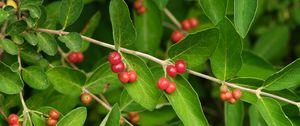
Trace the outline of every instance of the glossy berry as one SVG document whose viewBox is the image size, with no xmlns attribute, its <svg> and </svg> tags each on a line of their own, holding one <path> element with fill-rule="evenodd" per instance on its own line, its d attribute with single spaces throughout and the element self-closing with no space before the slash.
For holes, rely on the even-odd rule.
<svg viewBox="0 0 300 126">
<path fill-rule="evenodd" d="M 141 0 L 136 0 L 134 3 L 134 7 L 136 10 L 144 6 L 143 5 L 143 4 Z"/>
<path fill-rule="evenodd" d="M 53 109 L 49 112 L 49 115 L 52 119 L 56 120 L 60 117 L 60 113 L 55 109 Z"/>
<path fill-rule="evenodd" d="M 130 117 L 128 118 L 132 118 L 139 115 L 138 112 L 129 112 L 126 114 Z"/>
<path fill-rule="evenodd" d="M 83 61 L 84 60 L 84 56 L 83 53 L 79 52 L 77 52 L 77 61 L 78 63 Z"/>
<path fill-rule="evenodd" d="M 166 69 L 167 73 L 169 76 L 174 78 L 175 76 L 176 78 L 177 72 L 176 67 L 173 65 L 168 65 Z"/>
<path fill-rule="evenodd" d="M 129 74 L 126 72 L 121 72 L 118 76 L 119 80 L 124 84 L 128 83 L 130 78 L 129 79 Z"/>
<path fill-rule="evenodd" d="M 223 84 L 220 88 L 220 92 L 223 93 L 228 92 L 229 91 L 227 85 Z"/>
<path fill-rule="evenodd" d="M 47 125 L 50 126 L 55 126 L 57 122 L 57 120 L 53 119 L 51 117 L 47 119 Z"/>
<path fill-rule="evenodd" d="M 222 101 L 226 101 L 227 100 L 226 93 L 227 92 L 221 92 L 220 94 L 220 98 Z"/>
<path fill-rule="evenodd" d="M 83 104 L 87 105 L 91 103 L 92 100 L 92 96 L 91 95 L 87 93 L 82 93 L 84 94 L 81 94 L 80 98 Z"/>
<path fill-rule="evenodd" d="M 174 31 L 171 36 L 171 40 L 176 43 L 181 41 L 184 37 L 184 34 L 179 31 Z"/>
<path fill-rule="evenodd" d="M 160 90 L 164 90 L 168 88 L 169 86 L 169 81 L 166 79 L 168 78 L 162 77 L 157 81 L 157 86 Z"/>
<path fill-rule="evenodd" d="M 189 19 L 188 20 L 189 23 L 191 28 L 193 28 L 197 27 L 199 23 L 198 22 L 197 18 L 195 17 L 193 17 Z"/>
<path fill-rule="evenodd" d="M 135 124 L 139 124 L 138 123 L 140 119 L 140 115 L 138 113 L 137 115 L 131 118 L 130 119 L 131 123 Z"/>
<path fill-rule="evenodd" d="M 68 60 L 72 63 L 78 63 L 83 61 L 84 59 L 84 55 L 80 52 L 71 52 L 68 56 Z"/>
<path fill-rule="evenodd" d="M 10 126 L 21 126 L 21 124 L 20 123 L 17 123 L 13 124 L 8 125 Z"/>
<path fill-rule="evenodd" d="M 145 13 L 146 9 L 143 5 L 142 7 L 137 9 L 138 14 L 142 14 Z"/>
<path fill-rule="evenodd" d="M 234 89 L 236 90 L 232 91 L 232 94 L 233 98 L 237 100 L 240 99 L 240 98 L 242 95 L 241 91 L 239 89 Z"/>
<path fill-rule="evenodd" d="M 236 99 L 232 98 L 231 97 L 228 101 L 228 103 L 233 104 L 236 102 Z"/>
<path fill-rule="evenodd" d="M 19 120 L 18 119 L 18 115 L 14 114 L 10 114 L 7 119 L 7 122 L 10 124 L 17 124 Z"/>
<path fill-rule="evenodd" d="M 181 74 L 186 72 L 186 62 L 183 60 L 177 60 L 175 64 L 176 70 L 178 73 L 182 73 Z"/>
<path fill-rule="evenodd" d="M 189 20 L 183 20 L 181 23 L 182 29 L 187 31 L 188 30 L 192 27 L 191 26 Z"/>
<path fill-rule="evenodd" d="M 133 70 L 132 70 L 128 72 L 129 80 L 130 84 L 131 83 L 136 81 L 138 76 L 137 77 L 137 73 Z"/>
<path fill-rule="evenodd" d="M 111 68 L 112 72 L 117 73 L 123 72 L 125 69 L 125 64 L 122 62 L 118 63 L 120 64 L 112 65 Z"/>
<path fill-rule="evenodd" d="M 228 100 L 232 98 L 232 93 L 229 91 L 228 91 L 224 93 L 225 95 L 225 100 Z"/>
<path fill-rule="evenodd" d="M 112 66 L 113 65 L 120 64 L 122 62 L 122 58 L 119 52 L 113 52 L 109 54 L 108 59 L 108 60 Z"/>
<path fill-rule="evenodd" d="M 169 82 L 169 85 L 167 89 L 166 90 L 167 93 L 169 94 L 173 93 L 176 89 L 176 84 L 173 82 Z"/>
</svg>

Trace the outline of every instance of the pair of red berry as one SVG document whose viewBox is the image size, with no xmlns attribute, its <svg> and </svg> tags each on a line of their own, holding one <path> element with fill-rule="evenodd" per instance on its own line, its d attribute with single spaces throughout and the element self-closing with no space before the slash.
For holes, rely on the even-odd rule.
<svg viewBox="0 0 300 126">
<path fill-rule="evenodd" d="M 175 83 L 170 81 L 165 77 L 161 77 L 157 82 L 157 86 L 160 90 L 164 90 L 169 94 L 173 93 L 176 89 L 176 84 Z"/>
<path fill-rule="evenodd" d="M 177 74 L 182 74 L 186 72 L 186 62 L 183 60 L 177 60 L 175 63 L 175 65 L 168 65 L 166 69 L 168 75 L 173 78 L 176 77 Z"/>
<path fill-rule="evenodd" d="M 92 101 L 93 100 L 91 95 L 85 92 L 86 93 L 82 93 L 80 97 L 81 101 L 84 105 L 89 105 Z"/>
<path fill-rule="evenodd" d="M 196 27 L 198 26 L 198 21 L 196 17 L 191 17 L 191 18 L 183 20 L 181 23 L 182 29 L 186 31 Z"/>
<path fill-rule="evenodd" d="M 79 63 L 83 61 L 84 59 L 84 55 L 80 52 L 71 52 L 68 56 L 68 60 L 72 63 Z"/>
<path fill-rule="evenodd" d="M 55 109 L 52 109 L 49 113 L 49 117 L 47 121 L 47 125 L 50 126 L 55 126 L 57 123 L 58 118 L 60 117 L 60 113 Z"/>
<path fill-rule="evenodd" d="M 134 7 L 138 14 L 143 14 L 146 10 L 146 9 L 143 5 L 142 0 L 136 0 L 134 3 Z"/>
<path fill-rule="evenodd" d="M 238 89 L 236 89 L 231 92 L 226 85 L 222 85 L 220 88 L 220 93 L 221 91 L 220 97 L 222 101 L 226 101 L 231 104 L 233 104 L 238 100 L 239 100 L 242 95 L 241 91 Z"/>
<path fill-rule="evenodd" d="M 10 114 L 7 119 L 7 123 L 8 122 L 10 126 L 21 126 L 20 122 L 19 124 L 19 119 L 18 115 L 14 114 Z"/>
<path fill-rule="evenodd" d="M 108 60 L 111 65 L 111 70 L 115 73 L 119 73 L 118 77 L 121 82 L 125 84 L 127 83 L 131 83 L 136 81 L 137 79 L 137 74 L 134 70 L 130 70 L 129 72 L 124 71 L 126 67 L 125 68 L 125 64 L 122 60 L 122 57 L 119 52 L 113 52 L 109 54 L 108 59 Z"/>
<path fill-rule="evenodd" d="M 127 114 L 130 119 L 130 122 L 134 124 L 138 124 L 139 120 L 140 120 L 140 116 L 139 113 L 135 112 L 128 112 Z"/>
</svg>

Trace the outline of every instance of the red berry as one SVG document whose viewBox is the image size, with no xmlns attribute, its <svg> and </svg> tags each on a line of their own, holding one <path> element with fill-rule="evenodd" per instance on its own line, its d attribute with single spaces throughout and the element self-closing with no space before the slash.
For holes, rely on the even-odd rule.
<svg viewBox="0 0 300 126">
<path fill-rule="evenodd" d="M 18 121 L 18 115 L 14 114 L 10 114 L 7 119 L 7 122 L 10 124 L 14 124 L 18 123 L 19 119 Z"/>
<path fill-rule="evenodd" d="M 83 53 L 79 52 L 76 53 L 77 57 L 77 61 L 78 63 L 83 61 L 84 60 L 84 56 Z"/>
<path fill-rule="evenodd" d="M 184 60 L 177 60 L 175 64 L 176 70 L 178 73 L 182 73 L 181 74 L 186 72 L 186 64 Z"/>
<path fill-rule="evenodd" d="M 122 62 L 118 63 L 120 64 L 112 65 L 111 68 L 112 72 L 117 73 L 123 72 L 125 69 L 125 64 Z"/>
<path fill-rule="evenodd" d="M 174 77 L 172 78 L 176 77 L 177 73 L 176 67 L 173 65 L 168 65 L 166 69 L 167 70 L 167 74 L 171 77 Z"/>
<path fill-rule="evenodd" d="M 119 80 L 124 84 L 128 83 L 130 78 L 129 79 L 129 74 L 126 72 L 121 72 L 118 76 Z"/>
<path fill-rule="evenodd" d="M 157 81 L 157 85 L 160 90 L 164 90 L 168 88 L 169 86 L 169 81 L 166 79 L 168 78 L 162 77 Z"/>
<path fill-rule="evenodd" d="M 83 104 L 87 105 L 91 103 L 92 100 L 92 96 L 91 95 L 87 93 L 82 93 L 84 94 L 81 94 L 80 98 Z"/>
<path fill-rule="evenodd" d="M 188 30 L 192 27 L 191 26 L 189 20 L 183 20 L 181 23 L 182 29 L 187 31 Z"/>
<path fill-rule="evenodd" d="M 143 5 L 142 7 L 137 9 L 138 14 L 142 14 L 145 13 L 146 9 Z"/>
<path fill-rule="evenodd" d="M 49 113 L 49 115 L 52 119 L 57 120 L 59 118 L 60 114 L 56 109 L 52 109 Z"/>
<path fill-rule="evenodd" d="M 235 89 L 232 93 L 233 98 L 237 100 L 240 99 L 240 98 L 242 95 L 241 91 L 239 89 Z"/>
<path fill-rule="evenodd" d="M 20 123 L 16 123 L 14 124 L 10 124 L 10 126 L 21 126 L 21 124 Z"/>
<path fill-rule="evenodd" d="M 232 98 L 231 97 L 228 101 L 228 103 L 233 104 L 236 102 L 236 99 Z"/>
<path fill-rule="evenodd" d="M 128 72 L 129 78 L 129 82 L 131 83 L 136 81 L 137 79 L 137 73 L 133 70 L 132 70 Z"/>
<path fill-rule="evenodd" d="M 142 7 L 143 7 L 143 4 L 141 0 L 136 0 L 134 3 L 134 8 L 137 10 Z"/>
<path fill-rule="evenodd" d="M 178 31 L 174 31 L 171 36 L 171 40 L 176 43 L 180 41 L 184 38 L 184 34 L 182 34 L 182 33 Z"/>
<path fill-rule="evenodd" d="M 188 21 L 190 25 L 191 28 L 194 28 L 198 26 L 198 21 L 196 17 L 191 17 L 193 18 L 188 19 Z"/>
<path fill-rule="evenodd" d="M 225 98 L 223 99 L 228 100 L 232 98 L 232 93 L 230 91 L 226 91 L 228 92 L 225 92 Z"/>
<path fill-rule="evenodd" d="M 173 93 L 176 89 L 176 84 L 173 82 L 169 82 L 169 85 L 167 89 L 166 90 L 167 93 L 169 94 Z"/>
<path fill-rule="evenodd" d="M 122 58 L 120 54 L 120 53 L 115 51 L 115 52 L 110 53 L 108 57 L 108 60 L 112 66 L 113 65 L 120 64 L 122 62 Z"/>
<path fill-rule="evenodd" d="M 139 115 L 138 112 L 129 112 L 126 114 L 130 117 L 128 118 L 132 118 Z"/>
<path fill-rule="evenodd" d="M 78 62 L 77 53 L 73 52 L 71 52 L 68 56 L 68 60 L 72 63 L 77 63 Z"/>
<path fill-rule="evenodd" d="M 140 119 L 140 115 L 138 113 L 137 115 L 131 118 L 130 119 L 131 123 L 135 124 L 139 124 L 138 123 Z"/>
<path fill-rule="evenodd" d="M 57 120 L 53 119 L 51 117 L 47 119 L 47 125 L 50 126 L 55 126 L 57 122 Z"/>
<path fill-rule="evenodd" d="M 228 92 L 229 91 L 227 85 L 223 84 L 220 88 L 220 92 L 223 93 Z"/>
<path fill-rule="evenodd" d="M 226 93 L 225 92 L 221 92 L 220 94 L 220 98 L 222 101 L 226 101 L 227 100 Z"/>
</svg>

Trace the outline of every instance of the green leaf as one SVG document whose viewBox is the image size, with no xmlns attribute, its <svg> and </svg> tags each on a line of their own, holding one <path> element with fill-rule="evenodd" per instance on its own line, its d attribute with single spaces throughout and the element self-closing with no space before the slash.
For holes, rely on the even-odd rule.
<svg viewBox="0 0 300 126">
<path fill-rule="evenodd" d="M 285 48 L 287 47 L 289 38 L 289 30 L 287 26 L 275 26 L 277 27 L 270 28 L 263 34 L 260 36 L 254 46 L 254 52 L 255 52 L 260 56 L 268 60 L 277 59 L 283 57 L 284 55 Z"/>
<path fill-rule="evenodd" d="M 257 111 L 254 105 L 251 105 L 249 108 L 250 125 L 251 126 L 268 126 L 264 120 L 263 119 L 259 112 Z"/>
<path fill-rule="evenodd" d="M 167 106 L 159 109 L 154 109 L 156 110 L 149 112 L 151 111 L 144 111 L 138 114 L 140 115 L 139 125 L 144 126 L 161 126 L 167 124 L 169 124 L 172 120 L 173 119 L 177 117 L 175 112 L 174 111 L 171 106 Z M 165 125 L 168 126 L 172 126 L 170 125 Z M 159 119 L 158 117 L 159 114 Z M 171 125 L 174 126 L 176 125 Z M 177 124 L 176 126 L 178 126 Z"/>
<path fill-rule="evenodd" d="M 283 68 L 279 71 L 267 78 L 264 85 L 264 89 L 269 90 L 280 90 L 289 88 L 294 87 L 299 85 L 300 81 L 300 59 L 298 59 L 296 60 L 285 67 Z"/>
<path fill-rule="evenodd" d="M 123 54 L 123 59 L 126 63 L 128 68 L 131 69 L 135 70 L 138 76 L 137 80 L 136 82 L 124 85 L 128 93 L 134 101 L 138 103 L 145 108 L 149 110 L 153 110 L 155 107 L 160 96 L 161 96 L 159 91 L 157 88 L 152 74 L 145 62 L 138 57 L 131 55 Z"/>
<path fill-rule="evenodd" d="M 24 41 L 23 37 L 22 37 L 19 35 L 13 35 L 15 36 L 11 36 L 11 40 L 18 45 L 20 45 L 24 43 Z"/>
<path fill-rule="evenodd" d="M 157 5 L 159 8 L 159 9 L 163 10 L 167 4 L 169 0 L 153 0 Z"/>
<path fill-rule="evenodd" d="M 242 101 L 238 101 L 234 104 L 230 104 L 227 102 L 225 102 L 225 107 L 224 105 L 225 111 L 225 125 L 228 126 L 243 126 L 244 114 L 244 103 Z"/>
<path fill-rule="evenodd" d="M 256 13 L 258 4 L 257 0 L 234 0 L 234 21 L 236 28 L 237 32 L 241 35 L 241 37 L 245 38 L 249 30 L 251 25 L 254 20 Z"/>
<path fill-rule="evenodd" d="M 31 87 L 35 89 L 43 90 L 44 89 L 48 88 L 49 84 L 48 81 L 47 76 L 42 68 L 37 66 L 29 66 L 29 67 L 22 69 L 22 76 L 24 81 Z"/>
<path fill-rule="evenodd" d="M 66 114 L 57 124 L 57 126 L 83 126 L 87 116 L 87 111 L 85 107 L 79 107 Z"/>
<path fill-rule="evenodd" d="M 45 122 L 46 122 L 46 119 L 34 113 L 31 113 L 31 115 L 32 121 L 35 126 L 47 126 Z"/>
<path fill-rule="evenodd" d="M 136 111 L 144 111 L 145 109 L 139 104 L 134 101 L 129 95 L 126 90 L 123 90 L 123 91 L 120 98 L 120 110 L 123 111 L 129 112 Z"/>
<path fill-rule="evenodd" d="M 42 13 L 40 7 L 36 5 L 29 5 L 25 6 L 21 6 L 21 10 L 23 11 L 27 10 L 25 11 L 29 11 L 31 17 L 34 18 L 40 18 L 40 17 Z"/>
<path fill-rule="evenodd" d="M 68 48 L 72 51 L 75 52 L 79 52 L 82 46 L 82 39 L 80 34 L 75 32 L 72 32 L 67 35 L 61 36 L 58 37 L 58 38 L 61 42 L 65 43 Z"/>
<path fill-rule="evenodd" d="M 0 23 L 1 23 L 6 20 L 7 20 L 8 16 L 9 18 L 9 13 L 3 9 L 0 9 Z"/>
<path fill-rule="evenodd" d="M 111 0 L 109 8 L 110 17 L 113 31 L 113 37 L 114 43 L 117 49 L 120 47 L 128 47 L 134 43 L 136 39 L 136 32 L 133 25 L 128 8 L 124 0 Z"/>
<path fill-rule="evenodd" d="M 152 10 L 150 11 L 146 11 L 148 12 L 141 15 L 136 13 L 134 13 L 134 21 L 137 34 L 137 39 L 135 43 L 134 43 L 137 50 L 143 52 L 145 52 L 149 54 L 154 54 L 155 52 L 155 50 L 159 49 L 162 36 L 163 27 L 162 26 L 162 15 L 160 10 L 159 9 L 152 0 L 147 0 L 143 1 L 143 6 L 149 10 Z"/>
<path fill-rule="evenodd" d="M 256 104 L 255 105 L 256 108 L 260 113 L 264 119 L 267 123 L 268 125 L 273 126 L 293 126 L 292 122 L 288 118 L 283 111 L 279 103 L 275 100 L 271 98 L 267 98 L 267 97 L 265 98 L 260 98 L 258 99 Z"/>
<path fill-rule="evenodd" d="M 175 60 L 179 59 L 183 59 L 188 63 L 188 67 L 192 69 L 194 69 L 202 65 L 212 54 L 216 48 L 218 41 L 219 37 L 219 33 L 217 29 L 213 28 L 215 29 L 211 29 L 196 33 L 197 34 L 192 34 L 188 36 L 179 43 L 174 45 L 170 47 L 168 51 L 168 55 L 171 59 Z"/>
<path fill-rule="evenodd" d="M 44 0 L 22 0 L 21 5 L 21 6 L 32 5 L 42 5 L 43 1 Z"/>
<path fill-rule="evenodd" d="M 9 25 L 6 30 L 6 34 L 11 35 L 18 35 L 22 33 L 22 32 L 26 30 L 27 26 L 26 22 L 22 20 L 21 21 L 17 21 Z"/>
<path fill-rule="evenodd" d="M 110 112 L 108 113 L 99 126 L 120 126 L 120 120 L 121 114 L 119 108 L 119 107 L 116 103 L 112 108 Z"/>
<path fill-rule="evenodd" d="M 59 92 L 73 97 L 79 97 L 81 93 L 81 86 L 85 83 L 86 79 L 86 78 L 85 74 L 79 71 L 63 67 L 57 67 L 53 68 L 48 71 L 47 72 L 48 80 L 53 84 L 55 89 Z"/>
<path fill-rule="evenodd" d="M 79 17 L 83 8 L 83 0 L 62 0 L 60 8 L 59 19 L 58 19 L 60 23 L 63 27 L 64 30 L 67 26 L 68 26 L 74 23 Z"/>
<path fill-rule="evenodd" d="M 18 73 L 14 72 L 12 72 L 10 68 L 5 64 L 2 62 L 0 62 L 0 91 L 6 94 L 16 94 L 22 91 L 24 85 Z"/>
<path fill-rule="evenodd" d="M 227 7 L 227 0 L 197 0 L 199 1 L 202 8 L 205 14 L 212 22 L 213 23 L 216 25 L 225 17 L 225 15 Z"/>
<path fill-rule="evenodd" d="M 264 59 L 257 55 L 249 51 L 243 51 L 242 55 L 243 63 L 241 69 L 238 73 L 237 75 L 240 76 L 249 77 L 253 77 L 263 79 L 265 79 L 271 75 L 272 73 L 276 72 L 274 68 L 271 63 L 270 63 Z"/>
<path fill-rule="evenodd" d="M 37 45 L 39 40 L 36 34 L 32 32 L 25 32 L 23 35 L 24 39 L 30 44 L 34 46 Z"/>
<path fill-rule="evenodd" d="M 213 74 L 219 79 L 224 80 L 226 80 L 236 75 L 239 71 L 242 65 L 242 59 L 241 55 L 242 51 L 242 44 L 241 39 L 237 32 L 235 30 L 233 26 L 233 25 L 228 18 L 224 18 L 218 25 L 218 26 L 220 30 L 220 36 L 219 43 L 215 51 L 210 59 Z"/>
<path fill-rule="evenodd" d="M 47 54 L 51 56 L 54 56 L 57 52 L 57 47 L 58 49 L 56 41 L 54 37 L 47 33 L 37 33 L 38 43 L 38 47 L 42 50 Z"/>
<path fill-rule="evenodd" d="M 30 48 L 23 48 L 21 51 L 21 56 L 22 60 L 26 62 L 27 63 L 31 64 L 35 64 L 39 62 L 43 58 L 42 55 L 36 52 L 33 47 L 28 47 Z"/>
<path fill-rule="evenodd" d="M 102 93 L 102 92 L 106 87 L 108 83 L 109 87 L 108 89 L 110 90 L 118 88 L 120 88 L 122 85 L 119 80 L 117 75 L 111 71 L 110 64 L 107 62 L 106 62 L 93 71 L 91 76 L 89 77 L 85 86 L 85 88 L 89 90 L 91 92 L 97 94 Z"/>
<path fill-rule="evenodd" d="M 201 106 L 199 98 L 197 94 L 191 86 L 187 80 L 180 76 L 178 76 L 174 79 L 169 80 L 176 83 L 176 91 L 171 94 L 169 94 L 165 93 L 165 95 L 169 101 L 177 115 L 183 123 L 186 126 L 209 126 L 208 122 L 205 117 Z"/>
<path fill-rule="evenodd" d="M 6 52 L 12 55 L 17 55 L 18 53 L 18 47 L 14 42 L 9 39 L 7 39 L 3 38 L 5 39 L 0 39 L 0 44 Z"/>
</svg>

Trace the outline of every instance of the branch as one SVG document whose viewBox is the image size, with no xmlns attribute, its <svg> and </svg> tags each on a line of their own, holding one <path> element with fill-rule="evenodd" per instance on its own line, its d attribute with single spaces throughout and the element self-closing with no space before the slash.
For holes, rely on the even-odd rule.
<svg viewBox="0 0 300 126">
<path fill-rule="evenodd" d="M 219 84 L 225 83 L 226 84 L 230 87 L 231 87 L 259 95 L 271 97 L 291 104 L 295 105 L 300 108 L 300 102 L 296 102 L 283 97 L 272 94 L 271 93 L 263 92 L 260 90 L 256 90 L 240 86 L 227 82 L 223 81 L 218 79 L 204 74 L 191 70 L 187 70 L 190 74 L 215 82 Z M 120 51 L 126 53 L 136 55 L 150 60 L 162 65 L 163 66 L 165 66 L 167 62 L 164 61 L 148 54 L 132 50 L 124 48 L 120 48 Z M 115 50 L 115 46 L 107 43 L 90 38 L 82 35 L 80 36 L 85 40 L 95 44 L 98 45 L 111 49 Z M 58 30 L 42 29 L 40 28 L 36 31 L 43 32 L 60 35 L 58 34 L 68 34 L 68 32 Z"/>
<path fill-rule="evenodd" d="M 30 126 L 34 126 L 32 124 L 31 116 L 30 118 L 29 110 L 26 105 L 24 99 L 22 92 L 19 93 L 21 101 L 23 107 L 23 111 L 24 117 L 23 126 L 27 126 L 27 122 L 26 124 L 27 120 L 27 118 L 28 118 L 30 125 Z"/>
<path fill-rule="evenodd" d="M 180 23 L 170 11 L 166 8 L 164 8 L 164 12 L 175 25 L 180 29 L 181 29 L 181 24 Z"/>
</svg>

